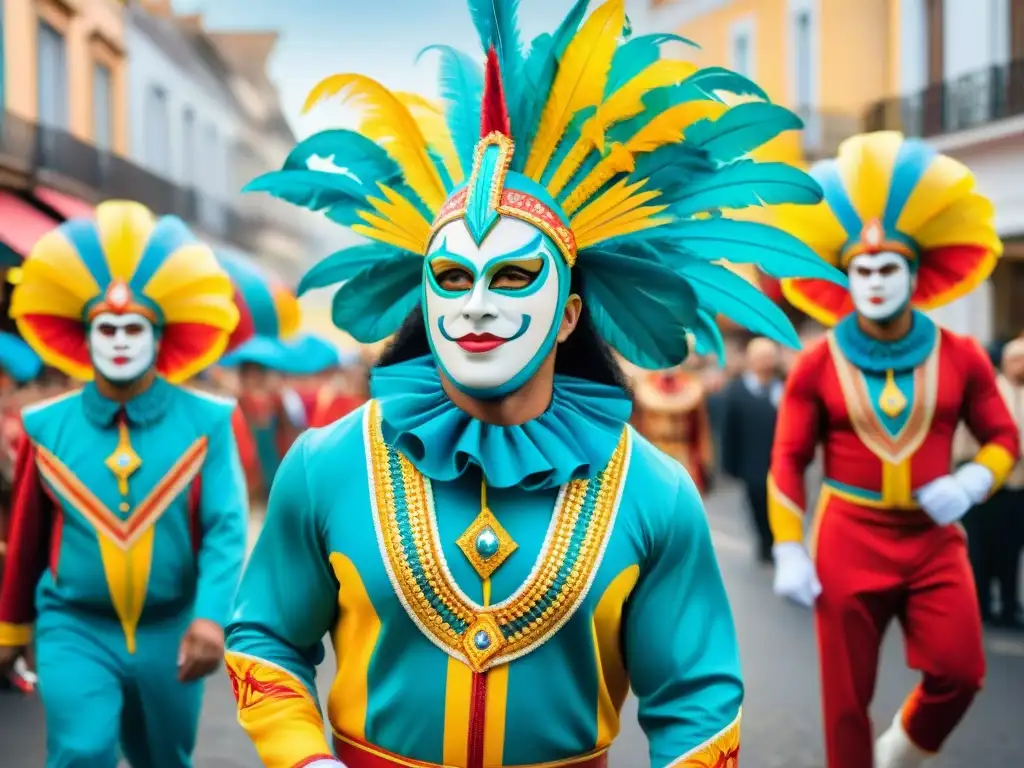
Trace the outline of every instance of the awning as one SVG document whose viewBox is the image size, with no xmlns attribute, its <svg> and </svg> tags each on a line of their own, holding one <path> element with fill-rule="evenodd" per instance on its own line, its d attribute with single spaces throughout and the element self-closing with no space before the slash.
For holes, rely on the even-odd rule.
<svg viewBox="0 0 1024 768">
<path fill-rule="evenodd" d="M 95 210 L 93 206 L 78 198 L 49 188 L 40 186 L 33 189 L 33 195 L 42 202 L 55 210 L 66 219 L 83 218 L 90 218 L 94 216 Z"/>
<path fill-rule="evenodd" d="M 0 191 L 0 241 L 23 258 L 28 255 L 35 243 L 44 235 L 56 227 L 58 223 L 26 201 L 8 192 Z"/>
</svg>

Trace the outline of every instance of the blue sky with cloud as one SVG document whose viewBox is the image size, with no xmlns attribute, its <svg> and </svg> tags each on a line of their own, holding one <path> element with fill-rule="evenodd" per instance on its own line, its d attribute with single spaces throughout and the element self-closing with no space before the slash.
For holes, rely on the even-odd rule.
<svg viewBox="0 0 1024 768">
<path fill-rule="evenodd" d="M 428 55 L 416 64 L 416 52 L 433 43 L 449 44 L 474 53 L 480 46 L 463 0 L 176 0 L 173 5 L 178 13 L 202 12 L 209 28 L 229 30 L 274 29 L 282 34 L 271 64 L 271 75 L 280 90 L 285 113 L 300 138 L 325 127 L 349 122 L 352 115 L 326 104 L 305 117 L 299 114 L 308 91 L 324 76 L 339 72 L 358 72 L 372 77 L 394 89 L 436 95 L 436 62 Z M 526 39 L 555 28 L 574 0 L 520 0 L 521 26 Z"/>
</svg>

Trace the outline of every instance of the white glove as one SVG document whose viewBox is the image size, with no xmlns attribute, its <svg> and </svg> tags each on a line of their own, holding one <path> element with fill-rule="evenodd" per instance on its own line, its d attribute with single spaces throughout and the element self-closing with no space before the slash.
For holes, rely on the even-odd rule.
<svg viewBox="0 0 1024 768">
<path fill-rule="evenodd" d="M 963 465 L 955 472 L 954 476 L 970 497 L 973 505 L 977 505 L 987 499 L 995 482 L 994 476 L 991 470 L 984 466 L 976 463 L 971 462 Z"/>
<path fill-rule="evenodd" d="M 926 484 L 916 491 L 914 495 L 924 510 L 935 523 L 941 526 L 948 525 L 960 520 L 973 505 L 974 501 L 968 491 L 955 475 L 944 475 Z"/>
<path fill-rule="evenodd" d="M 306 765 L 305 768 L 347 768 L 344 764 L 337 760 L 333 759 L 322 759 Z"/>
<path fill-rule="evenodd" d="M 786 542 L 777 544 L 772 548 L 775 562 L 774 591 L 776 595 L 790 600 L 808 608 L 813 607 L 815 599 L 820 595 L 822 588 L 817 576 L 814 565 L 802 542 Z"/>
</svg>

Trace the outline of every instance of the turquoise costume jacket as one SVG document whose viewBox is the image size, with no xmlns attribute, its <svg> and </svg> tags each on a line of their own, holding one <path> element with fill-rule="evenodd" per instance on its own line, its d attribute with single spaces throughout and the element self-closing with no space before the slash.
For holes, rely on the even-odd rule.
<svg viewBox="0 0 1024 768">
<path fill-rule="evenodd" d="M 122 624 L 128 651 L 133 653 L 137 625 L 193 611 L 195 616 L 224 625 L 229 617 L 245 553 L 248 515 L 245 486 L 231 425 L 234 403 L 174 386 L 158 378 L 149 389 L 123 406 L 100 395 L 94 385 L 31 408 L 23 416 L 27 438 L 20 452 L 14 514 L 0 601 L 0 645 L 27 642 L 36 612 L 55 611 L 109 618 Z"/>
<path fill-rule="evenodd" d="M 286 456 L 272 490 L 266 523 L 243 579 L 228 636 L 228 661 L 243 723 L 268 768 L 289 768 L 331 753 L 316 699 L 314 670 L 325 654 L 320 641 L 329 632 L 339 664 L 326 709 L 336 751 L 352 766 L 351 749 L 392 756 L 395 765 L 494 766 L 560 765 L 605 751 L 619 730 L 619 711 L 631 685 L 636 695 L 653 765 L 722 766 L 738 752 L 742 687 L 734 626 L 699 494 L 682 468 L 625 425 L 631 407 L 621 389 L 558 376 L 552 404 L 542 416 L 521 426 L 499 427 L 474 420 L 447 400 L 429 357 L 376 370 L 373 401 L 333 425 L 305 433 Z"/>
</svg>

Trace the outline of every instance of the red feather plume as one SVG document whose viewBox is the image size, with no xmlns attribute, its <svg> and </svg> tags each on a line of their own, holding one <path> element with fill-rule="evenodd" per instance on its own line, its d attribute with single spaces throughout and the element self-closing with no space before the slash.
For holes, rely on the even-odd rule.
<svg viewBox="0 0 1024 768">
<path fill-rule="evenodd" d="M 499 63 L 496 49 L 492 46 L 488 51 L 486 60 L 483 95 L 481 111 L 481 137 L 485 137 L 496 130 L 507 137 L 511 137 L 511 126 L 503 88 Z"/>
</svg>

